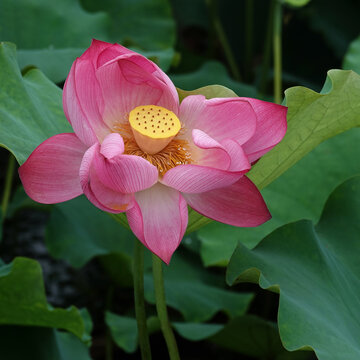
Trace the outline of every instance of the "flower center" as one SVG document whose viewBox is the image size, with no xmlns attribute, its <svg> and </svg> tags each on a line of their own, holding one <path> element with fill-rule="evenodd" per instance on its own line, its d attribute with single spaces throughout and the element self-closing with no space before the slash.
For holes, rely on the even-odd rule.
<svg viewBox="0 0 360 360">
<path fill-rule="evenodd" d="M 136 142 L 140 149 L 146 153 L 151 155 L 156 154 L 165 148 L 178 133 L 181 128 L 181 124 L 177 116 L 171 111 L 160 106 L 152 105 L 147 105 L 143 106 L 139 106 L 132 110 L 129 115 L 129 122 Z"/>
</svg>

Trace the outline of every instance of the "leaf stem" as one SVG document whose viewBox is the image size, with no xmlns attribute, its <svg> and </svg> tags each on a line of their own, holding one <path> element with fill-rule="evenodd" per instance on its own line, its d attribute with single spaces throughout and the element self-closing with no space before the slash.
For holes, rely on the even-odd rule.
<svg viewBox="0 0 360 360">
<path fill-rule="evenodd" d="M 165 298 L 165 293 L 163 276 L 162 263 L 160 258 L 153 254 L 152 256 L 153 264 L 153 273 L 155 293 L 157 313 L 160 321 L 161 329 L 167 345 L 169 355 L 171 360 L 180 360 L 179 353 L 175 337 L 173 332 L 169 321 L 168 316 Z"/>
<path fill-rule="evenodd" d="M 134 250 L 133 276 L 134 284 L 134 288 L 135 310 L 136 317 L 138 330 L 138 337 L 142 360 L 151 360 L 151 351 L 149 337 L 147 327 L 145 308 L 144 291 L 144 248 L 141 242 L 135 239 Z"/>
<path fill-rule="evenodd" d="M 281 2 L 279 0 L 275 1 L 274 17 L 273 40 L 274 67 L 274 99 L 277 104 L 280 104 L 282 100 L 282 6 Z"/>
<path fill-rule="evenodd" d="M 218 15 L 217 2 L 216 0 L 207 0 L 207 2 L 210 12 L 214 28 L 221 43 L 227 60 L 229 66 L 232 74 L 235 80 L 241 81 L 241 76 L 234 56 L 232 51 L 222 24 Z"/>
<path fill-rule="evenodd" d="M 11 189 L 12 185 L 13 177 L 15 166 L 15 157 L 10 152 L 9 156 L 6 175 L 3 194 L 1 207 L 2 213 L 3 218 L 5 218 L 11 193 Z"/>
</svg>

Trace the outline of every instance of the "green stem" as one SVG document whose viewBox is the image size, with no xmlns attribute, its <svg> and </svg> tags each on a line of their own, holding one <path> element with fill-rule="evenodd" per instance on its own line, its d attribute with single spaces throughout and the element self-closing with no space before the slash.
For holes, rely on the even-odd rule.
<svg viewBox="0 0 360 360">
<path fill-rule="evenodd" d="M 180 360 L 180 358 L 177 345 L 176 340 L 169 321 L 168 316 L 165 298 L 165 293 L 163 275 L 162 265 L 162 261 L 157 256 L 153 254 L 152 256 L 153 262 L 153 273 L 155 293 L 157 313 L 160 321 L 161 329 L 167 345 L 169 355 L 171 360 Z"/>
<path fill-rule="evenodd" d="M 240 81 L 241 79 L 240 73 L 234 56 L 229 43 L 218 14 L 218 12 L 216 4 L 216 0 L 206 0 L 209 7 L 213 23 L 214 28 L 221 43 L 228 63 L 232 74 L 235 80 Z"/>
<path fill-rule="evenodd" d="M 13 178 L 14 171 L 15 167 L 15 158 L 10 152 L 8 163 L 6 175 L 4 188 L 1 207 L 2 213 L 3 218 L 5 218 L 10 197 Z"/>
<path fill-rule="evenodd" d="M 144 291 L 144 248 L 141 242 L 136 239 L 134 246 L 134 265 L 133 269 L 134 287 L 135 309 L 138 331 L 139 347 L 140 345 L 141 356 L 143 360 L 151 360 L 151 351 L 149 337 L 147 328 L 145 308 Z"/>
<path fill-rule="evenodd" d="M 245 7 L 245 74 L 246 80 L 249 80 L 251 72 L 252 67 L 253 47 L 253 28 L 254 6 L 254 0 L 246 0 Z"/>
<path fill-rule="evenodd" d="M 282 100 L 282 6 L 281 2 L 278 0 L 275 2 L 274 17 L 273 44 L 274 60 L 274 98 L 276 103 L 280 104 Z"/>
<path fill-rule="evenodd" d="M 273 25 L 275 4 L 276 0 L 272 0 L 269 6 L 266 35 L 264 47 L 263 52 L 263 59 L 262 63 L 260 81 L 259 90 L 259 94 L 262 98 L 266 92 L 268 80 L 268 76 L 270 67 L 272 50 Z"/>
</svg>

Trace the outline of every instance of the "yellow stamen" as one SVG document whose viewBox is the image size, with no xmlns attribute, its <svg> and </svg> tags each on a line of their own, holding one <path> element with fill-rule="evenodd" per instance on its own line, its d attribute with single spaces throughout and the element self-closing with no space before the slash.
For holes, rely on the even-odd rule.
<svg viewBox="0 0 360 360">
<path fill-rule="evenodd" d="M 181 124 L 177 116 L 172 112 L 160 106 L 152 105 L 147 105 L 143 106 L 139 106 L 132 110 L 129 115 L 129 122 L 136 142 L 141 150 L 146 153 L 152 155 L 157 153 L 164 149 L 178 133 L 181 128 Z"/>
<path fill-rule="evenodd" d="M 135 140 L 129 123 L 119 123 L 115 125 L 113 130 L 120 133 L 123 138 L 125 147 L 124 154 L 140 156 L 148 161 L 158 169 L 160 176 L 163 176 L 167 171 L 176 166 L 185 164 L 189 164 L 193 162 L 191 155 L 189 144 L 186 140 L 175 138 L 163 149 L 159 152 L 155 154 L 150 154 L 143 151 Z"/>
</svg>

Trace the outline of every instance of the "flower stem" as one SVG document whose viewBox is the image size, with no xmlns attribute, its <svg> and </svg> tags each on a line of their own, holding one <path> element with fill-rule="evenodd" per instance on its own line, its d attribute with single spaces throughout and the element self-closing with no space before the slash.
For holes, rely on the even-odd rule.
<svg viewBox="0 0 360 360">
<path fill-rule="evenodd" d="M 218 14 L 217 4 L 217 0 L 207 0 L 208 5 L 215 30 L 220 41 L 222 45 L 226 58 L 232 74 L 235 80 L 241 81 L 240 71 L 239 70 L 234 56 L 229 43 L 225 32 L 219 17 Z"/>
<path fill-rule="evenodd" d="M 267 25 L 263 55 L 260 80 L 259 89 L 259 94 L 261 98 L 265 95 L 267 87 L 269 70 L 271 61 L 272 47 L 273 27 L 275 2 L 278 0 L 271 0 L 269 7 Z"/>
<path fill-rule="evenodd" d="M 282 6 L 281 2 L 278 0 L 275 2 L 274 15 L 273 42 L 274 62 L 274 99 L 277 104 L 280 104 L 282 100 Z"/>
<path fill-rule="evenodd" d="M 5 181 L 1 207 L 2 213 L 3 218 L 5 218 L 10 197 L 14 171 L 15 165 L 15 158 L 10 152 L 9 157 Z"/>
<path fill-rule="evenodd" d="M 160 321 L 161 329 L 167 345 L 169 355 L 171 360 L 180 360 L 179 353 L 175 337 L 173 332 L 169 321 L 168 316 L 165 298 L 165 293 L 163 275 L 162 265 L 162 261 L 157 256 L 153 254 L 152 256 L 153 264 L 153 273 L 155 293 L 157 313 Z"/>
<path fill-rule="evenodd" d="M 134 258 L 133 271 L 134 287 L 135 309 L 138 331 L 138 337 L 142 360 L 151 360 L 151 351 L 148 332 L 147 328 L 145 308 L 144 291 L 144 248 L 141 242 L 135 239 L 134 250 Z"/>
</svg>

